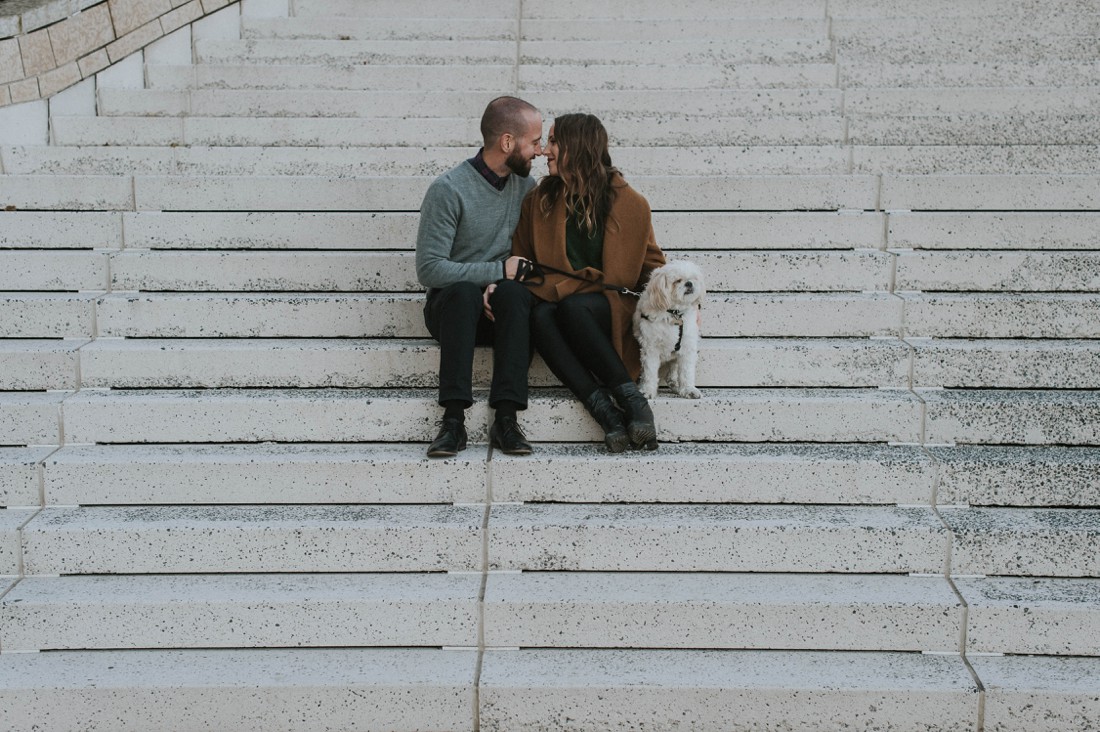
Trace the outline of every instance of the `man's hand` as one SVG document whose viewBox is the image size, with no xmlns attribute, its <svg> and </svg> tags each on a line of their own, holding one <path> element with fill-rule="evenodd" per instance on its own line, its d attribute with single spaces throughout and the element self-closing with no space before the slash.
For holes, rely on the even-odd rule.
<svg viewBox="0 0 1100 732">
<path fill-rule="evenodd" d="M 494 284 L 489 284 L 485 289 L 483 295 L 483 308 L 485 316 L 491 321 L 496 322 L 492 311 L 489 300 L 498 285 Z"/>
<path fill-rule="evenodd" d="M 519 268 L 519 262 L 529 261 L 524 258 L 514 254 L 504 261 L 504 269 L 505 279 L 515 280 Z"/>
</svg>

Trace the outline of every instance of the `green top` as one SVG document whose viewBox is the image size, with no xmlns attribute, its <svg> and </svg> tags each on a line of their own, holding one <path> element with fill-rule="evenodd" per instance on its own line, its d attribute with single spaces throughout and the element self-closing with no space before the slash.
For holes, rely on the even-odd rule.
<svg viewBox="0 0 1100 732">
<path fill-rule="evenodd" d="M 603 260 L 602 255 L 604 235 L 603 226 L 598 226 L 593 236 L 589 237 L 583 231 L 572 214 L 566 217 L 566 253 L 572 267 L 576 270 L 580 270 L 589 267 L 599 270 L 603 269 Z"/>
</svg>

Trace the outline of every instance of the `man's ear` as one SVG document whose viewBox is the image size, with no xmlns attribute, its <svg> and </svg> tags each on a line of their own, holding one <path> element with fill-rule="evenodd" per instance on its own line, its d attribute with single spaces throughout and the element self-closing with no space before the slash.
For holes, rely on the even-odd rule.
<svg viewBox="0 0 1100 732">
<path fill-rule="evenodd" d="M 501 151 L 506 154 L 510 154 L 514 148 L 515 144 L 515 137 L 509 133 L 503 133 L 498 141 L 498 145 Z"/>
</svg>

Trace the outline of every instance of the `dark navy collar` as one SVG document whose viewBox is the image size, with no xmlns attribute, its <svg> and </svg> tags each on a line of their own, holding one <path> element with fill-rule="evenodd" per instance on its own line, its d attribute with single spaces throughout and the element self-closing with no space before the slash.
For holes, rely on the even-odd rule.
<svg viewBox="0 0 1100 732">
<path fill-rule="evenodd" d="M 503 191 L 508 181 L 509 176 L 500 177 L 492 169 L 488 167 L 483 158 L 483 147 L 475 156 L 467 161 L 485 178 L 485 180 L 498 191 Z"/>
</svg>

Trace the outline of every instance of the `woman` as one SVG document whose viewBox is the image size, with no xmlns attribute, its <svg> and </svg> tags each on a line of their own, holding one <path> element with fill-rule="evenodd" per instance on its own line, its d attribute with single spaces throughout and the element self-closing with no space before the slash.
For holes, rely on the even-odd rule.
<svg viewBox="0 0 1100 732">
<path fill-rule="evenodd" d="M 640 371 L 640 353 L 630 325 L 637 297 L 604 287 L 608 285 L 641 291 L 651 272 L 666 261 L 655 241 L 648 202 L 625 182 L 610 160 L 606 129 L 594 115 L 570 114 L 555 118 L 544 152 L 550 172 L 524 200 L 513 242 L 513 253 L 545 266 L 545 279 L 530 289 L 539 301 L 532 310 L 532 335 L 535 346 L 555 375 L 578 397 L 604 430 L 607 450 L 620 453 L 629 445 L 657 449 L 656 431 L 652 411 L 635 383 Z"/>
</svg>

